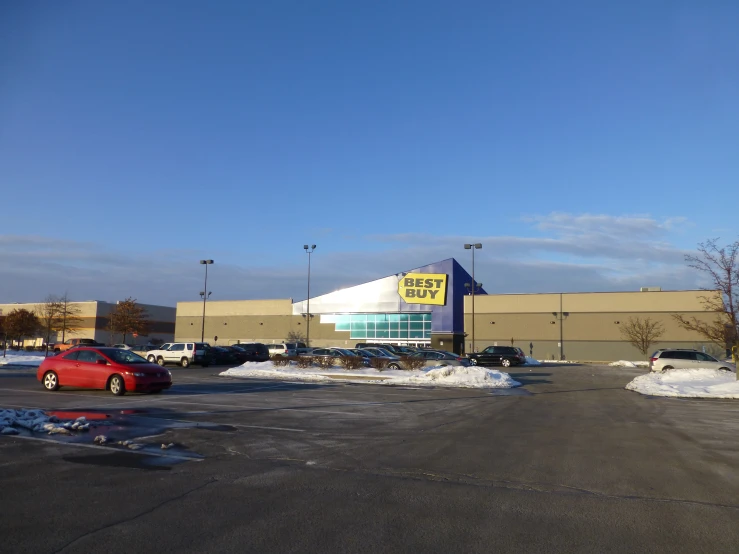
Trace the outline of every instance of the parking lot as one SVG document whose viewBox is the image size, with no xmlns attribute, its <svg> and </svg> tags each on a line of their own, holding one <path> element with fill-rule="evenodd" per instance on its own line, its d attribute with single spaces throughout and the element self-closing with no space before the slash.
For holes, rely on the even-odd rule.
<svg viewBox="0 0 739 554">
<path fill-rule="evenodd" d="M 522 388 L 499 391 L 243 380 L 219 377 L 217 368 L 172 368 L 174 386 L 163 394 L 114 396 L 105 392 L 64 389 L 53 394 L 42 390 L 33 370 L 0 369 L 0 408 L 39 408 L 83 414 L 110 423 L 79 437 L 0 437 L 3 552 L 380 552 L 384 551 L 487 552 L 730 552 L 739 549 L 739 405 L 734 401 L 705 401 L 647 397 L 622 389 L 641 370 L 571 364 L 511 369 Z M 144 444 L 142 451 L 92 444 L 99 434 Z"/>
</svg>

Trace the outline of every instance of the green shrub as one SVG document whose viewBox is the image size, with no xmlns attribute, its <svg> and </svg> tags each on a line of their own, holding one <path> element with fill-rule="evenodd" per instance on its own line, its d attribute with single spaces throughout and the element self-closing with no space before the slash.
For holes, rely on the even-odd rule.
<svg viewBox="0 0 739 554">
<path fill-rule="evenodd" d="M 331 356 L 317 356 L 313 358 L 314 364 L 323 369 L 328 369 L 332 367 L 335 363 L 335 358 Z"/>
<path fill-rule="evenodd" d="M 363 358 L 359 356 L 340 356 L 340 363 L 345 370 L 354 370 L 363 367 Z"/>
<path fill-rule="evenodd" d="M 389 361 L 385 358 L 378 357 L 370 358 L 370 366 L 375 369 L 381 371 L 387 368 Z"/>
<path fill-rule="evenodd" d="M 296 363 L 297 367 L 305 369 L 313 365 L 314 361 L 312 356 L 298 356 L 296 359 Z"/>
<path fill-rule="evenodd" d="M 401 364 L 403 369 L 410 370 L 419 370 L 425 366 L 425 359 L 419 357 L 405 356 L 401 356 Z"/>
<path fill-rule="evenodd" d="M 284 366 L 288 366 L 290 361 L 288 357 L 280 355 L 275 355 L 271 357 L 271 360 L 274 366 L 279 367 Z"/>
</svg>

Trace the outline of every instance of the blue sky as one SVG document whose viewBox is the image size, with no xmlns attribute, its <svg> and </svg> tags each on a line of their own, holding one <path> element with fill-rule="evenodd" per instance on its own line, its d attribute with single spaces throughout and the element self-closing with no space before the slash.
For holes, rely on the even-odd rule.
<svg viewBox="0 0 739 554">
<path fill-rule="evenodd" d="M 7 2 L 0 4 L 0 274 L 0 301 L 30 301 L 67 290 L 73 298 L 111 300 L 132 296 L 142 301 L 168 304 L 197 297 L 202 277 L 201 257 L 217 260 L 209 275 L 213 298 L 305 297 L 306 257 L 301 245 L 314 242 L 312 290 L 317 294 L 450 257 L 470 268 L 463 242 L 482 241 L 475 268 L 489 293 L 632 289 L 643 284 L 686 289 L 704 284 L 682 263 L 683 255 L 706 238 L 737 239 L 736 211 L 726 200 L 735 199 L 739 166 L 739 3 L 727 1 L 561 2 L 316 2 Z"/>
</svg>

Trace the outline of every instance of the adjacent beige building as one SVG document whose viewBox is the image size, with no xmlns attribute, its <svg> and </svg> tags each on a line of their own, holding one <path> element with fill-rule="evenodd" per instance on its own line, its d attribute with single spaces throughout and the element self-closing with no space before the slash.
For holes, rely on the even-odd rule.
<svg viewBox="0 0 739 554">
<path fill-rule="evenodd" d="M 475 296 L 475 347 L 478 351 L 489 345 L 515 345 L 539 359 L 560 359 L 560 355 L 569 360 L 639 360 L 644 356 L 625 340 L 621 332 L 622 326 L 631 318 L 649 319 L 661 322 L 666 332 L 654 346 L 653 350 L 664 347 L 705 349 L 709 353 L 725 356 L 723 349 L 707 341 L 696 333 L 685 330 L 674 321 L 673 314 L 679 314 L 712 320 L 716 315 L 705 311 L 702 297 L 719 294 L 715 291 L 692 290 L 682 291 L 649 290 L 637 292 L 525 294 L 488 295 Z M 472 297 L 465 296 L 465 326 L 468 348 L 472 346 Z"/>
<path fill-rule="evenodd" d="M 65 334 L 65 339 L 76 338 L 89 338 L 105 344 L 113 344 L 121 341 L 122 337 L 118 335 L 113 335 L 107 330 L 108 322 L 108 317 L 114 309 L 116 304 L 102 301 L 83 301 L 79 302 L 70 302 L 71 307 L 77 310 L 80 323 L 74 332 Z M 126 342 L 133 345 L 140 344 L 146 344 L 153 339 L 172 341 L 174 336 L 176 309 L 171 307 L 144 304 L 140 304 L 146 311 L 149 317 L 149 333 L 145 336 L 127 337 Z M 38 314 L 44 304 L 38 303 L 14 303 L 12 304 L 0 304 L 0 318 L 16 309 L 25 309 Z M 37 337 L 24 340 L 24 346 L 41 346 L 46 338 L 41 331 Z M 51 335 L 51 343 L 62 340 L 62 332 Z"/>
</svg>

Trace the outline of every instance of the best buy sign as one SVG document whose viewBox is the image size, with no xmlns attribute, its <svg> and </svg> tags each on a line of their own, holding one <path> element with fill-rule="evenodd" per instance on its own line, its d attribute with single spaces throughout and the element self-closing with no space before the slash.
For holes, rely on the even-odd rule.
<svg viewBox="0 0 739 554">
<path fill-rule="evenodd" d="M 409 273 L 398 282 L 398 292 L 406 303 L 438 305 L 446 305 L 447 278 L 447 274 Z"/>
</svg>

